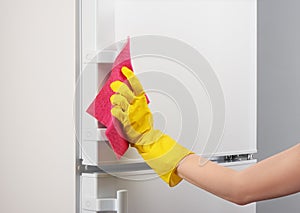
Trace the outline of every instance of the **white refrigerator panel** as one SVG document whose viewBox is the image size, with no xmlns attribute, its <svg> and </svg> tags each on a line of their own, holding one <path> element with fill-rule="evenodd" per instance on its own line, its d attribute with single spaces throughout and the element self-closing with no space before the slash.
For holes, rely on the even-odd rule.
<svg viewBox="0 0 300 213">
<path fill-rule="evenodd" d="M 124 189 L 128 191 L 128 207 L 130 213 L 176 212 L 236 212 L 251 213 L 255 212 L 255 203 L 241 207 L 223 200 L 185 182 L 174 188 L 170 188 L 153 174 L 152 170 L 144 170 L 132 163 L 144 162 L 134 149 L 130 149 L 120 161 L 116 159 L 105 138 L 105 129 L 92 117 L 84 112 L 93 100 L 107 77 L 115 57 L 118 53 L 127 37 L 131 36 L 131 49 L 133 66 L 145 89 L 150 101 L 150 108 L 154 115 L 155 127 L 161 129 L 185 146 L 200 154 L 212 154 L 216 156 L 247 154 L 256 153 L 256 0 L 188 0 L 184 1 L 174 0 L 86 0 L 82 2 L 81 39 L 81 49 L 82 71 L 76 92 L 79 96 L 81 105 L 80 122 L 81 127 L 77 133 L 80 143 L 80 156 L 83 160 L 83 164 L 96 165 L 105 164 L 106 168 L 130 168 L 130 172 L 113 173 L 114 176 L 98 173 L 81 175 L 80 212 L 85 213 L 101 212 L 99 207 L 116 209 L 116 191 Z M 249 160 L 225 165 L 238 170 L 253 164 L 256 160 Z M 222 127 L 221 131 L 213 132 L 215 126 Z M 194 64 L 200 64 L 196 70 Z M 189 58 L 191 63 L 186 64 Z M 213 137 L 212 143 L 208 142 Z"/>
<path fill-rule="evenodd" d="M 94 203 L 102 203 L 107 205 L 102 205 L 103 208 L 108 207 L 114 207 L 107 201 L 116 196 L 116 192 L 119 190 L 128 190 L 128 213 L 140 213 L 169 212 L 175 213 L 190 212 L 211 212 L 234 213 L 251 213 L 255 212 L 256 204 L 254 203 L 244 206 L 239 206 L 224 200 L 206 192 L 184 181 L 174 188 L 169 188 L 163 181 L 158 178 L 153 178 L 153 173 L 139 174 L 137 172 L 127 173 L 126 178 L 121 178 L 109 176 L 108 175 L 86 174 L 82 176 L 83 191 L 82 194 L 82 203 L 83 213 L 93 213 L 97 212 L 93 210 L 101 209 L 101 205 L 91 205 Z M 254 163 L 256 161 L 252 161 L 246 163 L 242 162 L 231 165 L 230 167 L 237 170 L 243 169 Z M 94 190 L 98 188 L 100 190 Z"/>
<path fill-rule="evenodd" d="M 115 0 L 115 34 L 116 40 L 122 40 L 128 36 L 161 35 L 177 39 L 187 43 L 198 51 L 209 63 L 216 75 L 222 87 L 225 99 L 225 107 L 226 115 L 224 134 L 219 147 L 217 155 L 240 153 L 256 153 L 256 0 L 250 0 L 189 0 L 185 1 L 173 0 L 152 1 L 144 0 Z M 191 131 L 179 141 L 188 147 L 194 146 L 197 153 L 202 153 L 208 136 L 211 119 L 210 111 L 203 105 L 207 104 L 204 93 L 205 88 L 190 79 L 184 79 L 184 76 L 189 74 L 187 70 L 179 67 L 176 63 L 163 59 L 152 58 L 148 57 L 133 58 L 133 65 L 137 73 L 153 70 L 161 72 L 181 80 L 182 85 L 191 91 L 192 97 L 199 109 L 198 117 L 199 125 L 194 127 L 192 121 L 189 127 Z M 153 97 L 149 94 L 151 101 L 150 107 L 163 113 L 166 124 L 166 132 L 177 138 L 180 131 L 180 109 L 178 112 L 178 105 L 181 106 L 185 99 L 177 100 L 177 106 L 166 101 L 166 97 Z M 190 141 L 186 141 L 185 137 L 191 140 L 189 134 L 193 134 L 192 128 L 201 128 L 199 137 L 195 144 Z M 166 83 L 171 85 L 175 88 L 178 83 L 170 78 Z M 191 107 L 190 117 L 197 116 Z M 131 45 L 133 54 L 136 46 Z M 147 84 L 146 78 L 143 84 Z"/>
<path fill-rule="evenodd" d="M 185 146 L 200 154 L 228 155 L 256 153 L 256 5 L 256 0 L 189 0 L 185 1 L 173 0 L 152 1 L 148 0 L 87 0 L 82 2 L 82 73 L 78 85 L 81 84 L 80 91 L 82 98 L 82 111 L 81 116 L 82 128 L 78 134 L 80 138 L 83 158 L 85 164 L 112 163 L 117 163 L 113 153 L 107 144 L 99 141 L 105 140 L 104 130 L 99 129 L 98 122 L 84 111 L 96 96 L 107 76 L 114 58 L 120 49 L 122 42 L 112 45 L 95 58 L 99 51 L 116 41 L 123 40 L 130 36 L 133 67 L 143 84 L 151 102 L 150 107 L 153 113 L 156 127 L 164 131 Z M 167 42 L 172 40 L 196 50 L 199 55 L 193 62 L 202 61 L 204 69 L 198 69 L 190 70 L 189 64 L 184 64 L 181 60 L 186 56 L 184 51 L 177 54 L 173 47 L 168 48 Z M 180 55 L 177 59 L 165 57 L 157 57 L 155 50 L 150 54 L 151 42 L 138 42 L 147 37 L 163 36 L 160 47 L 168 54 L 173 53 Z M 207 88 L 208 80 L 202 77 L 205 72 L 210 73 L 212 80 L 219 88 L 213 86 L 221 95 L 223 99 L 217 98 L 220 104 L 212 104 L 213 95 L 211 90 Z M 139 159 L 135 151 L 130 149 L 122 161 L 126 162 L 125 158 L 134 159 Z M 224 128 L 216 133 L 212 131 L 217 123 Z M 224 112 L 224 119 L 217 122 L 214 119 Z M 153 47 L 159 49 L 156 42 Z M 147 54 L 142 55 L 144 49 Z"/>
</svg>

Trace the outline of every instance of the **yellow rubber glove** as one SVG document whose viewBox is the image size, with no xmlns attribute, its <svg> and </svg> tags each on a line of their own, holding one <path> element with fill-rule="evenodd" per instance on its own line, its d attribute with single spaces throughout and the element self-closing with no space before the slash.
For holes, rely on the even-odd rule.
<svg viewBox="0 0 300 213">
<path fill-rule="evenodd" d="M 132 71 L 126 67 L 122 67 L 122 72 L 129 82 L 131 89 L 124 83 L 117 81 L 111 83 L 111 88 L 116 94 L 112 95 L 110 99 L 113 106 L 111 113 L 121 124 L 123 128 L 123 133 L 132 146 L 136 148 L 147 164 L 170 186 L 175 186 L 182 180 L 176 173 L 176 168 L 179 162 L 186 156 L 192 153 L 191 151 L 182 146 L 170 137 L 159 130 L 155 130 L 153 127 L 153 119 L 152 114 L 148 106 L 143 88 L 139 81 Z"/>
</svg>

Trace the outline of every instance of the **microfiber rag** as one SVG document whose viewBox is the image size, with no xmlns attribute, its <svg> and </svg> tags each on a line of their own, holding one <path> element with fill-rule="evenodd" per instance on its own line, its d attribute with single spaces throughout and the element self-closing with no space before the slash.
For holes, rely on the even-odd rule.
<svg viewBox="0 0 300 213">
<path fill-rule="evenodd" d="M 110 111 L 112 107 L 110 100 L 111 95 L 115 93 L 110 89 L 110 84 L 114 81 L 118 80 L 124 82 L 127 78 L 122 74 L 121 69 L 124 65 L 133 71 L 132 66 L 130 52 L 130 40 L 129 38 L 119 54 L 116 58 L 113 64 L 110 76 L 94 100 L 88 108 L 86 112 L 94 117 L 107 128 L 105 133 L 108 140 L 110 144 L 118 159 L 128 150 L 129 144 L 120 133 L 119 127 L 114 125 L 119 123 L 115 121 L 113 116 L 112 116 Z"/>
</svg>

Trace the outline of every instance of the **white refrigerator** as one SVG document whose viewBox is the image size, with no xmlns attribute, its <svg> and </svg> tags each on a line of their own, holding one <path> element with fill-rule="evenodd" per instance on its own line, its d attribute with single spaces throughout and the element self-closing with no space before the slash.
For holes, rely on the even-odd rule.
<svg viewBox="0 0 300 213">
<path fill-rule="evenodd" d="M 253 154 L 257 152 L 256 141 L 256 62 L 257 4 L 256 0 L 109 0 L 77 0 L 77 71 L 75 111 L 76 117 L 77 165 L 77 180 L 76 184 L 77 202 L 77 213 L 115 212 L 119 213 L 190 212 L 228 212 L 254 213 L 256 207 L 255 203 L 244 206 L 238 206 L 208 193 L 184 181 L 174 188 L 170 188 L 147 166 L 134 149 L 130 148 L 120 160 L 116 158 L 105 136 L 105 127 L 90 115 L 86 111 L 109 76 L 114 61 L 129 36 L 130 38 L 131 58 L 134 70 L 144 86 L 150 102 L 149 107 L 153 113 L 155 126 L 171 136 L 184 146 L 203 156 L 224 166 L 240 170 L 256 163 Z"/>
</svg>

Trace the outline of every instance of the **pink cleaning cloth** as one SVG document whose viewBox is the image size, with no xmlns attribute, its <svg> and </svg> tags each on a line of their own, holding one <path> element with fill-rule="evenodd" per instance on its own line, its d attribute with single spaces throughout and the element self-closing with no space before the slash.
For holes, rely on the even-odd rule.
<svg viewBox="0 0 300 213">
<path fill-rule="evenodd" d="M 94 117 L 107 128 L 105 133 L 108 139 L 110 144 L 118 159 L 128 150 L 129 144 L 120 133 L 120 126 L 118 126 L 119 123 L 115 121 L 113 116 L 112 116 L 110 111 L 112 107 L 110 101 L 110 97 L 115 93 L 110 89 L 110 84 L 114 81 L 118 80 L 124 82 L 127 78 L 122 74 L 121 69 L 124 65 L 133 71 L 131 60 L 130 51 L 130 41 L 128 37 L 127 42 L 115 60 L 112 67 L 111 73 L 109 78 L 87 110 L 87 112 Z"/>
</svg>

